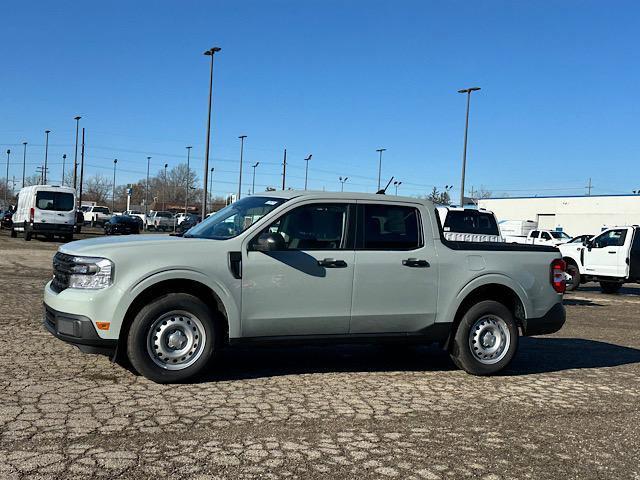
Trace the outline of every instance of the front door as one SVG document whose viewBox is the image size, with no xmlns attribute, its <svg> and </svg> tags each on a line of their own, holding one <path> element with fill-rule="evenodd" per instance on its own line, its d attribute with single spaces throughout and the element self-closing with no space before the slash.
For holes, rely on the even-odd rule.
<svg viewBox="0 0 640 480">
<path fill-rule="evenodd" d="M 283 251 L 263 252 L 252 250 L 252 243 L 256 237 L 249 243 L 242 270 L 242 331 L 244 337 L 320 335 L 348 334 L 351 306 L 354 265 L 353 235 L 349 235 L 349 223 L 355 212 L 355 205 L 322 202 L 306 204 L 289 210 L 262 232 L 269 231 L 283 236 L 286 247 Z"/>
<path fill-rule="evenodd" d="M 350 333 L 355 334 L 380 333 L 417 333 L 434 323 L 436 314 L 437 286 L 437 260 L 433 243 L 423 232 L 431 230 L 431 225 L 422 225 L 430 220 L 428 216 L 421 216 L 419 208 L 391 203 L 359 204 L 358 237 L 356 243 L 356 253 L 352 315 Z"/>
<path fill-rule="evenodd" d="M 625 242 L 627 234 L 627 229 L 612 229 L 604 232 L 592 241 L 590 248 L 586 248 L 584 252 L 585 258 L 584 264 L 586 273 L 592 275 L 616 277 L 616 276 L 625 276 L 620 267 L 620 262 L 622 262 L 622 266 L 626 266 L 625 260 L 626 254 Z"/>
</svg>

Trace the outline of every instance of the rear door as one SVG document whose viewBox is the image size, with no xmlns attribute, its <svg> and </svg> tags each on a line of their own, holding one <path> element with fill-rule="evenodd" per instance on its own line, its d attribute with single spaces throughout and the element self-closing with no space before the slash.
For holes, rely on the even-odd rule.
<svg viewBox="0 0 640 480">
<path fill-rule="evenodd" d="M 73 225 L 75 222 L 74 212 L 75 200 L 73 193 L 62 191 L 38 190 L 35 195 L 34 223 L 61 224 Z"/>
<path fill-rule="evenodd" d="M 424 235 L 424 231 L 431 231 L 430 218 L 418 205 L 408 205 L 389 202 L 358 203 L 358 226 L 356 238 L 355 267 L 350 334 L 384 333 L 416 333 L 435 322 L 437 293 L 437 260 L 432 239 Z"/>
<path fill-rule="evenodd" d="M 607 230 L 595 238 L 588 248 L 584 249 L 584 260 L 585 270 L 587 274 L 602 276 L 619 277 L 625 276 L 626 268 L 626 259 L 629 248 L 625 246 L 628 234 L 628 229 L 624 228 Z"/>
</svg>

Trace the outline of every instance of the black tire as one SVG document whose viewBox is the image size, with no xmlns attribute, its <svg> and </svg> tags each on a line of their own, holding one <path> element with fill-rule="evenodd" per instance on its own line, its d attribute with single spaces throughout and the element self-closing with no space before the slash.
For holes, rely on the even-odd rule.
<svg viewBox="0 0 640 480">
<path fill-rule="evenodd" d="M 155 383 L 172 383 L 185 381 L 200 373 L 213 357 L 219 337 L 217 330 L 213 312 L 197 297 L 183 293 L 171 293 L 162 296 L 145 305 L 138 313 L 131 324 L 127 340 L 127 355 L 133 367 L 142 375 Z M 153 341 L 150 332 L 151 328 L 166 315 L 172 312 L 187 312 L 184 317 L 198 320 L 204 335 L 200 334 L 196 339 L 205 337 L 205 343 L 200 345 L 195 344 L 197 358 L 193 363 L 178 370 L 171 370 L 158 364 L 162 362 L 158 355 L 152 355 L 149 343 Z M 179 328 L 187 325 L 180 320 L 181 314 L 176 313 L 162 323 L 159 328 L 165 328 L 164 334 L 170 336 L 170 328 L 162 325 L 173 325 L 176 318 L 179 320 L 175 324 Z M 170 361 L 163 364 L 176 368 Z M 179 360 L 189 360 L 187 354 Z M 195 323 L 190 325 L 196 330 Z"/>
<path fill-rule="evenodd" d="M 618 293 L 623 284 L 618 282 L 613 282 L 601 281 L 600 284 L 602 292 L 608 294 L 614 294 Z"/>
<path fill-rule="evenodd" d="M 25 221 L 23 234 L 24 236 L 24 240 L 27 241 L 31 241 L 32 237 L 32 232 L 29 231 L 28 226 Z"/>
<path fill-rule="evenodd" d="M 66 242 L 70 242 L 73 241 L 73 234 L 67 234 L 63 236 L 63 240 Z"/>
<path fill-rule="evenodd" d="M 81 232 L 81 225 L 76 225 L 74 230 L 76 234 L 80 234 Z"/>
<path fill-rule="evenodd" d="M 567 265 L 566 272 L 573 277 L 571 281 L 566 283 L 566 291 L 575 291 L 581 283 L 581 275 L 578 268 L 575 264 L 571 263 Z"/>
<path fill-rule="evenodd" d="M 96 223 L 96 222 L 93 218 L 90 223 L 91 228 L 92 227 L 95 227 Z"/>
<path fill-rule="evenodd" d="M 502 304 L 496 301 L 486 300 L 473 305 L 463 316 L 457 328 L 450 351 L 451 358 L 456 365 L 468 373 L 475 375 L 489 375 L 494 374 L 505 368 L 512 360 L 518 348 L 518 328 L 511 312 Z M 502 348 L 498 347 L 494 358 L 485 357 L 482 361 L 478 357 L 482 351 L 471 345 L 476 345 L 480 341 L 486 340 L 490 343 L 493 332 L 499 332 L 497 337 L 493 337 L 495 341 L 505 340 Z M 484 336 L 473 340 L 472 329 L 479 334 L 485 332 Z"/>
<path fill-rule="evenodd" d="M 17 232 L 12 228 L 11 227 L 10 236 L 12 238 L 16 238 L 17 236 Z"/>
</svg>

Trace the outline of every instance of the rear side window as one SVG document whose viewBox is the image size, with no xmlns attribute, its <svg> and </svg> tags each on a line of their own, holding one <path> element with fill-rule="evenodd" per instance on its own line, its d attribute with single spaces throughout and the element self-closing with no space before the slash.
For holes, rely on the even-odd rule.
<svg viewBox="0 0 640 480">
<path fill-rule="evenodd" d="M 470 210 L 461 211 L 449 210 L 447 214 L 443 227 L 445 232 L 463 233 L 489 235 L 499 235 L 499 231 L 495 218 L 492 214 Z"/>
<path fill-rule="evenodd" d="M 538 238 L 539 236 L 539 232 L 537 231 L 533 231 L 531 234 L 531 238 Z"/>
<path fill-rule="evenodd" d="M 38 191 L 36 194 L 36 205 L 39 210 L 60 211 L 68 212 L 74 209 L 74 195 L 70 193 L 49 191 Z"/>
<path fill-rule="evenodd" d="M 409 250 L 418 248 L 422 246 L 419 216 L 418 210 L 412 207 L 389 205 L 368 205 L 363 206 L 364 214 L 363 248 L 367 250 Z"/>
</svg>

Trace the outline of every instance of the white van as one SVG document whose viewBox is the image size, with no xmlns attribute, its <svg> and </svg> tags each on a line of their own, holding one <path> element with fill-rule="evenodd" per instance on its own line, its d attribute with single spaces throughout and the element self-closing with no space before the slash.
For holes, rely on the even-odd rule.
<svg viewBox="0 0 640 480">
<path fill-rule="evenodd" d="M 22 232 L 26 241 L 31 240 L 32 236 L 43 235 L 48 238 L 53 238 L 54 235 L 60 236 L 66 241 L 72 241 L 75 221 L 75 188 L 46 185 L 35 185 L 22 188 L 19 193 L 16 211 L 13 216 L 13 224 L 10 237 L 16 237 L 18 232 Z"/>
</svg>

